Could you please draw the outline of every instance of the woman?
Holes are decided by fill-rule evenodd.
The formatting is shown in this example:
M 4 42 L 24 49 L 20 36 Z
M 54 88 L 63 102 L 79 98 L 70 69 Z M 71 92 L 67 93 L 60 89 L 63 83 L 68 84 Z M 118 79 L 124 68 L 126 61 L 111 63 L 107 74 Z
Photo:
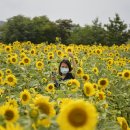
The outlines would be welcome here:
M 61 76 L 60 80 L 63 80 L 74 79 L 74 77 L 71 72 L 72 71 L 71 64 L 69 61 L 70 60 L 65 59 L 63 60 L 62 60 L 59 66 L 59 73 Z
M 64 59 L 60 62 L 59 69 L 59 75 L 62 77 L 58 80 L 62 81 L 70 79 L 74 79 L 76 77 L 71 73 L 72 69 L 71 64 L 69 60 L 65 59 Z M 69 56 L 72 58 L 73 70 L 75 74 L 75 68 L 76 64 L 72 53 L 69 52 Z M 58 86 L 59 86 L 57 81 L 55 77 L 53 75 L 52 79 L 54 80 L 56 88 Z

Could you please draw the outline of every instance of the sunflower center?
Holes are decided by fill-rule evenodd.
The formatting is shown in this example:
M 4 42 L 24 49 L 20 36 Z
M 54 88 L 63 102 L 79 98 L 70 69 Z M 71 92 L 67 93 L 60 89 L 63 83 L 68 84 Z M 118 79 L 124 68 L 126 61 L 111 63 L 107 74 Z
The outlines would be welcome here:
M 71 49 L 68 49 L 68 52 L 71 52 Z
M 50 56 L 50 59 L 52 59 L 52 56 Z
M 86 93 L 89 94 L 90 92 L 90 88 L 88 87 L 86 87 Z
M 10 73 L 9 69 L 7 72 L 8 73 Z
M 83 78 L 84 80 L 88 80 L 88 77 L 87 76 L 83 76 Z
M 84 125 L 85 124 L 87 120 L 87 116 L 85 111 L 83 109 L 77 108 L 75 108 L 71 110 L 68 116 L 68 119 L 71 125 L 75 127 L 79 127 Z
M 97 87 L 94 83 L 93 87 L 96 89 Z
M 122 75 L 123 74 L 119 74 L 120 78 Z
M 100 50 L 97 50 L 98 55 L 100 52 Z
M 24 59 L 24 62 L 27 63 L 30 61 L 28 59 Z
M 105 80 L 101 80 L 100 83 L 100 85 L 106 85 L 106 81 Z
M 7 110 L 4 115 L 5 115 L 6 120 L 12 120 L 14 117 L 14 112 L 10 110 Z
M 42 63 L 38 63 L 38 66 L 42 66 Z
M 32 49 L 31 54 L 34 54 L 34 51 Z
M 77 72 L 79 75 L 81 72 L 80 68 Z
M 37 105 L 41 112 L 47 115 L 49 115 L 49 108 L 48 104 L 44 103 L 41 103 L 37 104 Z
M 20 65 L 24 65 L 24 63 L 22 62 L 20 62 Z
M 50 84 L 49 89 L 52 89 L 54 87 L 51 85 Z
M 100 101 L 101 99 L 102 101 L 104 97 L 103 94 L 99 94 Z
M 129 73 L 127 72 L 125 73 L 124 74 L 125 77 L 129 77 Z
M 8 104 L 14 106 L 14 104 L 15 103 L 11 102 Z
M 9 77 L 8 80 L 9 82 L 13 82 L 13 78 L 11 77 Z
M 25 93 L 22 97 L 23 101 L 27 101 L 28 97 Z
M 95 67 L 93 70 L 96 74 L 97 70 Z
M 68 82 L 67 85 L 67 86 L 71 86 L 72 84 L 72 82 Z
M 15 62 L 17 60 L 14 58 L 12 58 L 12 61 Z
M 9 49 L 11 48 L 6 48 L 7 51 L 11 50 Z
M 60 53 L 62 52 L 58 52 L 58 55 L 62 54 Z
M 128 128 L 126 123 L 123 121 L 122 124 L 122 130 L 127 130 L 127 128 Z

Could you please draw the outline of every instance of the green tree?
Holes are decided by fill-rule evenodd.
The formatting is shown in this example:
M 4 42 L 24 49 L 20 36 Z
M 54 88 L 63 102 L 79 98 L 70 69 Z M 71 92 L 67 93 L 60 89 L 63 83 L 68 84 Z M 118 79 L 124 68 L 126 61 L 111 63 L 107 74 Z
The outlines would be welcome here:
M 3 41 L 7 43 L 13 42 L 18 40 L 19 41 L 30 41 L 35 43 L 39 43 L 47 41 L 50 43 L 50 42 L 54 42 L 57 35 L 58 28 L 56 24 L 55 23 L 50 21 L 46 16 L 35 17 L 31 20 L 30 18 L 22 16 L 23 15 L 17 15 L 19 16 L 15 16 L 7 20 L 7 22 L 3 25 L 1 29 L 2 33 L 1 36 Z
M 81 27 L 79 26 L 75 27 L 71 34 L 70 38 L 69 39 L 70 42 L 72 42 L 80 44 L 82 43 L 83 44 L 92 44 L 97 43 L 97 44 L 101 43 L 105 43 L 106 41 L 106 37 L 105 39 L 106 35 L 106 32 L 104 28 L 103 28 L 101 23 L 99 21 L 97 17 L 93 22 L 92 20 L 92 25 L 85 25 L 85 27 Z
M 31 41 L 35 42 L 33 43 L 38 43 L 46 41 L 50 43 L 51 42 L 55 42 L 55 38 L 58 34 L 57 31 L 58 33 L 58 28 L 56 24 L 55 23 L 50 21 L 46 16 L 42 16 L 38 17 L 34 17 L 32 20 L 32 25 L 31 29 L 32 27 L 31 34 Z
M 106 31 L 102 25 L 101 21 L 100 23 L 98 18 L 97 17 L 96 19 L 91 22 L 93 23 L 91 27 L 93 39 L 93 41 L 97 43 L 97 44 L 102 43 L 104 46 L 106 43 L 106 34 L 107 36 Z
M 1 30 L 2 32 L 1 36 L 3 41 L 7 43 L 17 41 L 17 40 L 22 41 L 28 40 L 28 38 L 26 34 L 28 31 L 28 26 L 30 23 L 30 18 L 25 17 L 21 15 L 17 15 L 19 16 L 15 16 L 7 20 L 7 22 L 3 25 Z
M 113 19 L 109 18 L 109 24 L 105 24 L 105 25 L 107 32 L 107 42 L 109 46 L 110 44 L 110 46 L 114 44 L 118 44 L 119 45 L 128 41 L 128 37 L 127 24 L 124 23 L 124 20 L 123 22 L 118 14 L 115 14 L 115 18 Z
M 70 36 L 72 29 L 74 25 L 75 24 L 73 24 L 71 19 L 62 19 L 64 20 L 60 19 L 56 21 L 56 23 L 58 27 L 58 37 L 61 37 L 61 42 L 63 43 L 67 43 L 67 41 Z

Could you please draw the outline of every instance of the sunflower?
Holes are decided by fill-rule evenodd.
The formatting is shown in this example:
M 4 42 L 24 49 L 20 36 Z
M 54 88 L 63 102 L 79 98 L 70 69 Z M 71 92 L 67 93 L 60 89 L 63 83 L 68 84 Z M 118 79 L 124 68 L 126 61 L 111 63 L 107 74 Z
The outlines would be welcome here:
M 80 67 L 78 67 L 76 71 L 76 75 L 80 77 L 84 74 L 83 69 Z
M 35 97 L 34 101 L 34 105 L 38 108 L 41 113 L 46 115 L 50 117 L 56 116 L 54 115 L 56 114 L 53 103 L 49 102 L 49 98 L 47 97 L 41 96 L 43 95 L 39 95 Z
M 54 57 L 54 55 L 48 55 L 48 60 L 52 60 Z
M 97 76 L 99 73 L 99 71 L 97 67 L 93 67 L 95 68 L 92 68 L 92 70 Z
M 20 126 L 20 124 L 7 123 L 6 125 L 6 129 L 4 130 L 24 130 L 22 126 Z
M 100 88 L 106 88 L 107 85 L 108 87 L 108 79 L 106 78 L 101 78 L 98 80 L 98 84 Z
M 6 69 L 5 73 L 6 71 L 6 74 L 11 74 L 12 72 L 12 70 L 10 69 Z
M 112 66 L 108 65 L 106 67 L 107 70 L 111 70 L 112 68 Z
M 93 96 L 95 94 L 95 90 L 93 86 L 94 85 L 89 82 L 86 82 L 84 85 L 83 90 L 85 95 L 88 96 Z
M 12 51 L 12 47 L 10 46 L 5 46 L 5 51 L 7 52 L 11 52 Z
M 120 125 L 122 129 L 123 130 L 129 130 L 129 127 L 127 122 L 125 118 L 123 117 L 117 117 L 117 120 Z
M 44 118 L 46 119 L 40 119 L 37 121 L 38 127 L 39 125 L 47 128 L 50 127 L 51 123 L 51 120 L 48 118 Z
M 67 81 L 66 84 L 69 88 L 72 84 L 72 80 L 71 79 Z
M 6 76 L 5 81 L 8 85 L 13 87 L 14 86 L 16 85 L 17 81 L 16 77 L 12 74 L 10 74 Z
M 14 99 L 9 99 L 5 104 L 5 105 L 9 105 L 10 107 L 10 105 L 17 108 L 18 106 L 17 101 Z
M 42 61 L 37 61 L 36 63 L 36 67 L 38 70 L 42 70 L 44 66 L 44 65 Z
M 48 52 L 48 56 L 53 55 L 55 54 L 52 52 Z
M 107 61 L 109 65 L 112 65 L 114 63 L 113 59 L 110 59 Z
M 80 86 L 80 82 L 78 80 L 74 79 L 71 79 L 66 82 L 66 83 L 68 87 L 71 91 L 75 91 L 74 92 L 78 90 Z
M 97 121 L 97 117 L 98 115 L 96 110 L 94 106 L 88 102 L 86 102 L 82 100 L 78 100 L 76 101 L 70 102 L 69 104 L 64 106 L 60 112 L 57 118 L 57 122 L 59 125 L 61 130 L 92 130 L 96 127 Z
M 122 73 L 122 78 L 126 80 L 130 79 L 130 70 L 124 70 Z
M 103 91 L 99 91 L 98 94 L 98 99 L 100 100 L 104 100 L 106 97 L 105 93 Z
M 108 107 L 108 103 L 106 103 L 102 105 L 104 109 L 107 109 Z
M 96 51 L 96 55 L 97 54 L 101 55 L 102 54 L 102 50 L 100 49 L 96 49 L 95 53 Z
M 111 96 L 112 94 L 112 92 L 111 91 L 107 91 L 107 96 Z
M 7 130 L 2 126 L 0 125 L 0 130 Z
M 58 56 L 61 57 L 63 56 L 63 52 L 60 50 L 58 50 L 56 51 Z
M 3 78 L 4 74 L 4 73 L 1 69 L 0 71 L 0 78 Z
M 115 74 L 117 74 L 117 70 L 116 69 L 112 69 L 112 72 Z
M 31 55 L 34 56 L 36 55 L 36 49 L 31 49 L 30 52 Z
M 65 51 L 68 55 L 68 52 L 73 52 L 73 47 L 72 46 L 68 46 Z
M 73 99 L 69 98 L 59 98 L 58 100 L 57 98 L 58 105 L 61 109 L 62 108 L 69 103 L 73 101 Z
M 83 73 L 82 78 L 85 82 L 89 81 L 90 78 L 88 74 L 84 74 Z
M 22 58 L 26 57 L 26 55 L 23 51 L 21 54 L 20 52 L 20 57 Z
M 98 90 L 98 84 L 94 83 L 92 83 L 94 89 L 97 90 Z
M 23 61 L 19 61 L 18 65 L 19 64 L 20 65 L 24 65 L 24 62 Z
M 120 77 L 122 77 L 122 72 L 118 72 L 117 75 Z
M 12 123 L 10 122 L 16 122 L 18 120 L 19 116 L 18 109 L 17 108 L 12 106 L 13 105 L 5 105 L 3 106 L 2 107 L 2 113 L 1 111 L 3 118 L 4 116 L 5 121 Z
M 74 59 L 77 65 L 79 62 L 79 61 L 78 57 L 74 57 Z
M 31 98 L 31 95 L 29 91 L 25 89 L 23 89 L 25 90 L 20 93 L 20 98 L 23 105 L 28 104 Z
M 4 92 L 4 90 L 0 88 L 0 97 Z M 1 83 L 0 82 L 0 84 L 1 84 Z
M 44 47 L 44 53 L 47 53 L 48 52 L 48 48 L 46 47 Z
M 29 59 L 31 58 L 25 57 L 22 59 L 22 61 L 24 64 L 25 65 L 30 65 L 31 60 Z
M 10 63 L 12 64 L 16 64 L 18 60 L 16 56 L 11 56 L 9 59 Z
M 54 94 L 55 92 L 55 87 L 53 83 L 50 83 L 50 85 L 49 83 L 45 89 L 47 92 L 52 93 Z
M 49 82 L 48 81 L 45 77 L 43 79 L 42 77 L 42 82 L 45 83 Z
M 38 109 L 33 107 L 30 111 L 29 114 L 30 117 L 34 119 L 37 119 L 38 115 L 39 117 L 39 113 Z

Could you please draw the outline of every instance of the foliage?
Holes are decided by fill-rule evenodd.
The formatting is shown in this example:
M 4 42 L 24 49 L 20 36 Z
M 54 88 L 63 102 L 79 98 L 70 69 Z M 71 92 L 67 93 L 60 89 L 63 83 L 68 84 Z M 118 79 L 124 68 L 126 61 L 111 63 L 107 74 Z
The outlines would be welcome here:
M 104 25 L 100 22 L 98 18 L 92 21 L 92 25 L 87 25 L 87 24 L 83 27 L 77 24 L 74 24 L 71 19 L 61 19 L 57 20 L 54 22 L 50 21 L 48 17 L 47 16 L 43 16 L 35 17 L 31 19 L 27 17 L 20 15 L 9 18 L 4 24 L 0 26 L 0 40 L 6 43 L 13 42 L 17 40 L 22 42 L 28 40 L 34 43 L 40 43 L 44 42 L 53 43 L 55 42 L 55 37 L 59 37 L 60 38 L 62 43 L 66 45 L 71 44 L 69 43 L 82 44 L 91 44 L 89 45 L 96 44 L 100 45 L 99 44 L 111 46 L 114 44 L 116 44 L 120 45 L 126 43 L 130 38 L 130 31 L 125 23 L 121 19 L 119 15 L 115 13 L 115 18 L 111 19 L 110 17 L 109 19 L 109 23 Z
M 128 36 L 129 38 L 127 28 L 127 24 L 124 23 L 124 21 L 122 21 L 118 14 L 116 14 L 114 19 L 113 20 L 109 18 L 109 24 L 106 24 L 105 26 L 107 29 L 107 41 L 108 45 L 118 44 L 116 43 L 120 44 L 119 45 L 128 41 Z
M 89 102 L 95 107 L 98 113 L 98 123 L 95 130 L 108 130 L 112 129 L 119 130 L 129 130 L 130 122 L 130 80 L 130 44 L 122 44 L 121 46 L 113 45 L 112 47 L 97 45 L 78 45 L 72 44 L 68 46 L 61 44 L 57 43 L 57 45 L 53 44 L 48 45 L 44 43 L 38 44 L 34 44 L 29 41 L 27 42 L 19 42 L 17 41 L 9 45 L 0 44 L 0 112 L 0 127 L 7 127 L 11 129 L 12 127 L 7 125 L 11 123 L 14 125 L 18 124 L 24 129 L 33 130 L 37 129 L 38 130 L 46 129 L 44 130 L 55 130 L 59 129 L 59 125 L 57 123 L 57 119 L 60 113 L 60 120 L 58 121 L 64 128 L 62 121 L 62 115 L 68 122 L 65 122 L 69 127 L 70 130 L 74 130 L 74 127 L 79 127 L 79 121 L 83 121 L 76 118 L 73 113 L 71 116 L 72 122 L 68 124 L 69 120 L 68 119 L 66 115 L 73 107 L 78 106 L 76 102 L 82 105 Z M 58 74 L 58 67 L 60 62 L 64 57 L 72 61 L 68 54 L 69 50 L 73 53 L 74 59 L 76 62 L 76 66 L 71 65 L 75 68 L 76 72 L 72 71 L 73 74 L 75 74 L 75 79 L 73 80 L 62 81 L 58 80 L 60 78 Z M 81 106 L 77 109 L 82 111 L 76 114 L 80 119 L 84 119 L 84 112 L 89 112 L 89 116 L 86 118 L 93 116 L 94 118 L 96 114 L 90 113 L 91 109 L 85 109 Z M 59 88 L 54 87 L 54 82 L 51 78 L 52 72 L 56 72 L 55 76 L 60 86 Z M 90 124 L 93 126 L 93 121 L 96 122 L 95 117 L 92 121 L 90 119 L 86 119 L 92 122 L 88 124 L 86 121 L 85 125 L 88 129 Z M 10 115 L 11 110 L 15 116 Z M 4 114 L 5 111 L 9 112 L 8 114 Z M 94 94 L 89 94 L 92 90 Z M 67 105 L 72 107 L 67 109 Z M 61 114 L 63 108 L 65 112 Z M 71 123 L 76 126 L 71 127 Z M 56 41 L 60 41 L 58 37 Z M 117 123 L 117 116 L 119 120 L 120 119 Z M 86 75 L 89 78 L 85 78 Z M 105 80 L 101 82 L 103 78 Z M 10 76 L 11 78 L 7 78 Z M 90 86 L 87 88 L 86 86 Z M 9 119 L 13 118 L 13 120 Z

